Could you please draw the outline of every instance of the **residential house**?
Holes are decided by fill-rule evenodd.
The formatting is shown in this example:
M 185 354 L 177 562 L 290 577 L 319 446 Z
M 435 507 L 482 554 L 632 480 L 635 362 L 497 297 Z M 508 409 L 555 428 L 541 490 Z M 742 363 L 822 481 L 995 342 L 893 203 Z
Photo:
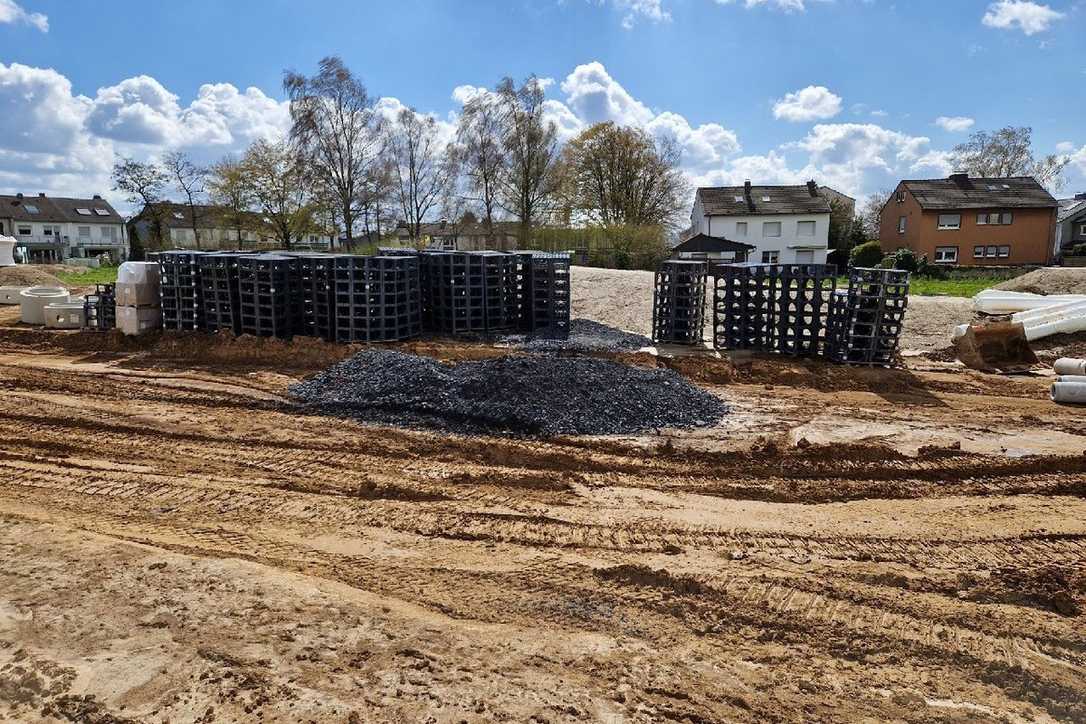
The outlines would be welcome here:
M 112 262 L 127 260 L 129 251 L 124 221 L 114 208 L 99 195 L 87 198 L 52 197 L 42 193 L 35 196 L 0 195 L 0 233 L 16 238 L 16 255 L 36 263 L 59 263 L 72 257 L 87 258 L 109 253 Z
M 450 222 L 444 221 L 421 224 L 419 234 L 424 244 L 430 248 L 461 251 L 490 250 L 516 250 L 518 242 L 519 222 L 496 221 L 491 233 L 484 222 Z M 406 222 L 400 222 L 393 233 L 401 244 L 410 244 L 411 234 Z
M 1056 201 L 1033 177 L 992 178 L 972 178 L 961 172 L 944 179 L 901 181 L 882 208 L 880 222 L 880 241 L 883 251 L 889 253 L 904 246 L 938 264 L 970 266 L 979 265 L 1044 265 L 1052 262 L 1057 206 Z
M 835 203 L 844 208 L 847 212 L 848 219 L 854 218 L 856 207 L 856 199 L 827 186 L 819 186 L 819 192 L 831 203 L 831 207 Z
M 1079 245 L 1086 245 L 1086 193 L 1080 193 L 1072 198 L 1058 200 L 1059 208 L 1057 215 L 1057 222 L 1053 252 L 1056 257 L 1063 259 L 1065 264 L 1071 249 Z
M 814 181 L 800 186 L 779 186 L 753 185 L 748 181 L 742 186 L 720 187 L 704 187 L 697 190 L 691 214 L 691 232 L 711 237 L 720 237 L 752 246 L 750 261 L 765 263 L 827 263 L 828 240 L 831 206 Z
M 685 240 L 673 248 L 671 255 L 673 259 L 686 260 L 701 260 L 725 263 L 730 262 L 746 262 L 750 253 L 756 249 L 754 245 L 736 242 L 720 237 L 711 237 L 704 234 L 698 233 Z
M 153 210 L 161 213 L 163 239 L 160 245 L 154 242 L 154 212 L 146 207 L 129 222 L 131 235 L 141 240 L 146 248 L 219 250 L 224 249 L 270 249 L 279 247 L 265 217 L 260 213 L 249 211 L 242 213 L 242 228 L 238 229 L 231 220 L 231 216 L 225 208 L 213 205 L 196 205 L 191 207 L 186 204 L 163 202 Z M 329 250 L 332 244 L 332 235 L 325 232 L 316 232 L 305 235 L 295 243 L 296 247 L 320 250 Z M 195 230 L 193 222 L 193 211 L 196 218 Z

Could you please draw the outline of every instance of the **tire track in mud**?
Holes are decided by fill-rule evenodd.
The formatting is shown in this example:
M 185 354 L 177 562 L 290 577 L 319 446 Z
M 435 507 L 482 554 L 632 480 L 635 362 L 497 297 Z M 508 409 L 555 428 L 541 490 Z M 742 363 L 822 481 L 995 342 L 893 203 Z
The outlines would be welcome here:
M 448 510 L 439 487 L 429 491 L 431 503 L 424 499 L 425 489 L 382 488 L 379 484 L 363 490 L 312 491 L 220 478 L 190 478 L 96 468 L 80 469 L 62 461 L 30 461 L 9 457 L 0 459 L 0 496 L 17 501 L 32 489 L 53 505 L 71 504 L 74 510 L 114 504 L 129 513 L 150 515 L 162 509 L 191 516 L 236 521 L 277 520 L 289 525 L 358 526 L 381 528 L 428 538 L 511 544 L 534 548 L 608 550 L 623 553 L 656 553 L 695 549 L 787 560 L 816 560 L 865 561 L 908 565 L 919 569 L 986 570 L 1008 566 L 1038 566 L 1056 563 L 1086 567 L 1086 534 L 1049 534 L 955 541 L 863 536 L 820 537 L 726 529 L 677 527 L 647 520 L 619 524 L 582 523 L 546 515 L 473 510 Z M 506 499 L 497 497 L 482 502 L 500 504 Z

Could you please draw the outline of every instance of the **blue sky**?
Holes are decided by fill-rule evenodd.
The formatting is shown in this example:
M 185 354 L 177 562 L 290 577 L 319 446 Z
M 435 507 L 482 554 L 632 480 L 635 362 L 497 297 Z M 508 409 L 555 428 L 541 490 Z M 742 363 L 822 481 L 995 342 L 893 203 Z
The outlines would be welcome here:
M 1072 157 L 1063 194 L 1086 190 L 1086 0 L 516 0 L 356 2 L 320 0 L 303 3 L 274 0 L 158 1 L 0 0 L 0 192 L 108 193 L 108 168 L 122 155 L 149 158 L 178 147 L 206 161 L 240 151 L 255 138 L 283 133 L 286 117 L 280 85 L 284 68 L 312 71 L 323 55 L 340 54 L 388 111 L 405 104 L 435 115 L 450 132 L 463 99 L 505 75 L 548 78 L 549 112 L 567 137 L 594 121 L 616 120 L 680 139 L 685 170 L 696 183 L 796 182 L 812 176 L 861 198 L 902 178 L 942 176 L 949 171 L 945 152 L 973 131 L 1011 124 L 1033 126 L 1035 150 Z

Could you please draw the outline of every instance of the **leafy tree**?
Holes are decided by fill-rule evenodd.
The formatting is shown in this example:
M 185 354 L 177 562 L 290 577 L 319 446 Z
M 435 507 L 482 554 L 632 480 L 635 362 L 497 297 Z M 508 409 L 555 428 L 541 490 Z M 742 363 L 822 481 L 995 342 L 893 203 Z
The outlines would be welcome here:
M 955 168 L 974 176 L 991 178 L 1021 176 L 1034 176 L 1042 185 L 1058 191 L 1064 185 L 1062 174 L 1070 159 L 1053 154 L 1037 158 L 1032 153 L 1032 129 L 1028 127 L 1015 127 L 1009 126 L 994 132 L 982 131 L 974 132 L 967 141 L 954 147 L 950 159 Z
M 679 167 L 680 149 L 673 139 L 655 140 L 643 130 L 619 126 L 611 122 L 592 125 L 567 144 L 562 155 L 562 194 L 568 206 L 589 221 L 607 226 L 619 224 L 638 226 L 674 226 L 685 209 L 689 187 Z
M 378 154 L 380 141 L 380 116 L 374 111 L 373 104 L 365 87 L 351 72 L 339 57 L 329 56 L 320 61 L 317 74 L 308 77 L 292 71 L 284 74 L 283 86 L 289 98 L 292 123 L 290 137 L 305 160 L 305 166 L 313 184 L 321 186 L 336 202 L 340 219 L 344 225 L 348 248 L 353 247 L 353 234 L 366 179 Z
M 880 228 L 881 212 L 885 204 L 892 194 L 891 190 L 884 189 L 874 192 L 869 196 L 858 217 L 861 223 L 860 229 L 867 239 L 879 238 L 880 234 Z
M 230 229 L 234 230 L 239 249 L 245 232 L 249 229 L 252 213 L 251 209 L 254 202 L 252 188 L 247 177 L 243 163 L 228 157 L 213 165 L 209 171 L 208 188 L 210 199 L 217 209 L 217 222 Z
M 314 207 L 310 205 L 305 191 L 306 179 L 299 157 L 285 141 L 276 143 L 258 140 L 247 149 L 241 164 L 249 184 L 253 200 L 263 216 L 268 230 L 275 240 L 287 249 L 291 249 L 294 242 L 319 228 L 314 217 Z
M 883 252 L 879 241 L 870 241 L 859 245 L 852 249 L 849 259 L 851 266 L 868 268 L 877 267 L 880 263 L 883 257 Z
M 547 208 L 557 189 L 558 181 L 556 170 L 558 155 L 557 128 L 553 121 L 544 120 L 544 90 L 538 79 L 533 74 L 518 89 L 511 78 L 502 79 L 495 91 L 501 122 L 501 138 L 506 164 L 499 180 L 499 199 L 502 206 L 520 221 L 520 235 L 522 245 L 530 238 L 532 226 Z
M 162 203 L 165 189 L 168 183 L 168 178 L 164 171 L 156 164 L 140 162 L 130 158 L 124 158 L 113 166 L 111 175 L 114 190 L 124 191 L 127 195 L 126 200 L 132 205 L 143 205 L 140 215 L 149 222 L 152 244 L 157 247 L 161 247 L 164 236 L 166 215 L 169 211 L 167 204 Z

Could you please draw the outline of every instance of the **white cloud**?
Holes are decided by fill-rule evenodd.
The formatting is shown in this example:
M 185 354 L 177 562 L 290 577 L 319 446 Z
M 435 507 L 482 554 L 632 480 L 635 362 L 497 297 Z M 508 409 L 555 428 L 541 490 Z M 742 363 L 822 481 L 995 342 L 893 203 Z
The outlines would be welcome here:
M 1067 154 L 1067 157 L 1072 166 L 1076 167 L 1082 175 L 1086 175 L 1086 145 L 1084 145 L 1076 152 Z
M 655 23 L 672 21 L 671 15 L 663 6 L 663 0 L 612 0 L 614 7 L 623 13 L 622 27 L 628 30 L 633 28 L 638 19 L 644 19 Z
M 985 26 L 1001 29 L 1019 29 L 1027 35 L 1032 35 L 1045 31 L 1054 22 L 1065 16 L 1063 13 L 1053 10 L 1050 6 L 1034 2 L 1030 0 L 999 0 L 989 5 L 981 21 Z
M 32 26 L 44 33 L 48 33 L 49 25 L 48 17 L 44 14 L 35 12 L 33 13 L 28 12 L 14 0 L 0 0 L 0 24 L 9 24 L 24 23 Z
M 806 10 L 806 0 L 716 0 L 717 4 L 726 5 L 734 4 L 741 1 L 745 8 L 749 9 L 761 6 L 767 6 L 787 12 L 797 11 L 802 12 Z
M 773 113 L 775 118 L 795 122 L 802 122 L 832 118 L 841 112 L 842 99 L 823 86 L 809 86 L 801 90 L 787 94 L 773 105 Z
M 1070 141 L 1064 141 L 1057 143 L 1056 148 L 1057 152 L 1066 154 L 1072 152 L 1075 147 L 1074 143 Z
M 560 88 L 566 97 L 565 103 L 581 120 L 589 124 L 605 121 L 614 121 L 623 125 L 645 125 L 652 119 L 654 114 L 643 104 L 632 97 L 625 88 L 613 79 L 602 64 L 598 62 L 590 62 L 576 67 L 561 83 Z
M 973 118 L 960 116 L 949 117 L 947 116 L 939 116 L 934 123 L 945 131 L 957 133 L 966 131 L 973 126 L 975 122 Z

